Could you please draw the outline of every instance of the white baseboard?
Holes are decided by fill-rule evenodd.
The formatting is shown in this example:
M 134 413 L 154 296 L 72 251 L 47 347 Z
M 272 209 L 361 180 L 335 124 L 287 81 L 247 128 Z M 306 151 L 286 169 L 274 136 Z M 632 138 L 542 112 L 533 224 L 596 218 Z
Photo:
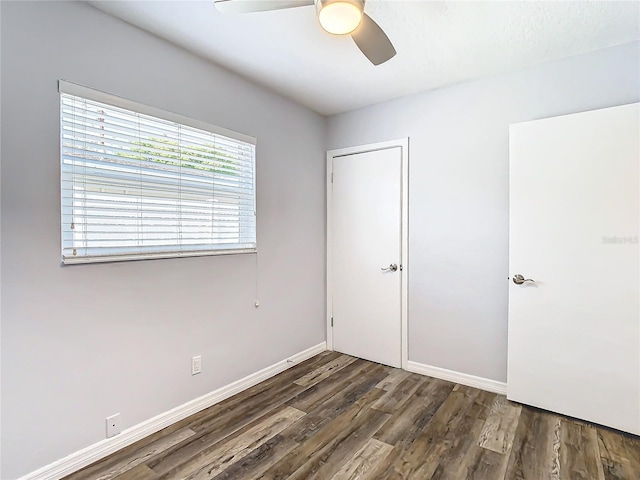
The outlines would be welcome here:
M 24 476 L 19 480 L 58 480 L 154 433 L 255 385 L 284 371 L 289 368 L 326 350 L 326 341 L 322 343 L 287 358 L 223 387 L 181 405 L 125 430 L 119 435 L 98 442 Z
M 472 375 L 458 372 L 438 367 L 423 364 L 411 361 L 408 361 L 407 368 L 408 371 L 464 385 L 499 394 L 506 394 L 507 390 L 506 382 L 502 382 Z

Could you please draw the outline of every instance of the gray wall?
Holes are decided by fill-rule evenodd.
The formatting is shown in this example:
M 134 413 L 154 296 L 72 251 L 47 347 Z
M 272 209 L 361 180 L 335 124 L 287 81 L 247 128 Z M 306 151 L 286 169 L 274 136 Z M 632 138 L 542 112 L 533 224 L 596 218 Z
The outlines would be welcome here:
M 82 3 L 2 2 L 2 91 L 2 299 L 2 479 L 13 479 L 104 438 L 104 417 L 120 411 L 126 428 L 324 341 L 325 120 L 318 115 Z M 258 137 L 258 274 L 255 255 L 208 257 L 60 267 L 59 168 L 59 114 L 57 80 L 61 78 L 76 82 Z M 203 374 L 190 376 L 190 359 L 195 353 L 203 356 Z M 256 276 L 262 307 L 254 309 Z
M 328 147 L 332 149 L 410 136 L 409 228 L 409 360 L 501 381 L 506 381 L 508 274 L 508 124 L 640 101 L 640 43 L 633 43 L 499 76 L 414 95 L 328 118 Z

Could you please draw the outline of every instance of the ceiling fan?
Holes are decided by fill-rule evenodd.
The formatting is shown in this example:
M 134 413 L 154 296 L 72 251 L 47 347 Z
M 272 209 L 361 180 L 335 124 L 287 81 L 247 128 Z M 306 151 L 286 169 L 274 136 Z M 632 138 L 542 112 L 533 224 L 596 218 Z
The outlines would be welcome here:
M 389 39 L 379 25 L 364 12 L 365 0 L 214 0 L 216 8 L 223 13 L 247 13 L 299 7 L 315 5 L 318 18 L 323 29 L 329 33 L 337 35 L 345 35 L 349 34 L 363 54 L 375 65 L 383 63 L 395 56 L 396 51 Z

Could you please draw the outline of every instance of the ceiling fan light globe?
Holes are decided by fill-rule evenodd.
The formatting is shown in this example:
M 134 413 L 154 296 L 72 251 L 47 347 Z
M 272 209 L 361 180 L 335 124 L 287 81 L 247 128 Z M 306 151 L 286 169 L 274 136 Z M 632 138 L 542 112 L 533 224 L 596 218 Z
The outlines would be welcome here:
M 323 29 L 329 33 L 339 35 L 344 35 L 353 32 L 359 25 L 362 19 L 363 13 L 363 3 L 346 0 L 342 1 L 326 1 L 319 0 L 317 4 L 318 8 L 318 19 Z

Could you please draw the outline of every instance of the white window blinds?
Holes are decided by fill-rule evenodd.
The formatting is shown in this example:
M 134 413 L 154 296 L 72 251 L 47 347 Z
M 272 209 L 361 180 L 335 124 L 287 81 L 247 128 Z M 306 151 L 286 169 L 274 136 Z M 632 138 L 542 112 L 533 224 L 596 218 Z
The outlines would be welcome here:
M 76 263 L 232 253 L 253 252 L 256 248 L 255 183 L 255 139 L 196 121 L 66 82 L 60 81 L 61 155 L 61 200 L 62 256 L 64 263 Z

